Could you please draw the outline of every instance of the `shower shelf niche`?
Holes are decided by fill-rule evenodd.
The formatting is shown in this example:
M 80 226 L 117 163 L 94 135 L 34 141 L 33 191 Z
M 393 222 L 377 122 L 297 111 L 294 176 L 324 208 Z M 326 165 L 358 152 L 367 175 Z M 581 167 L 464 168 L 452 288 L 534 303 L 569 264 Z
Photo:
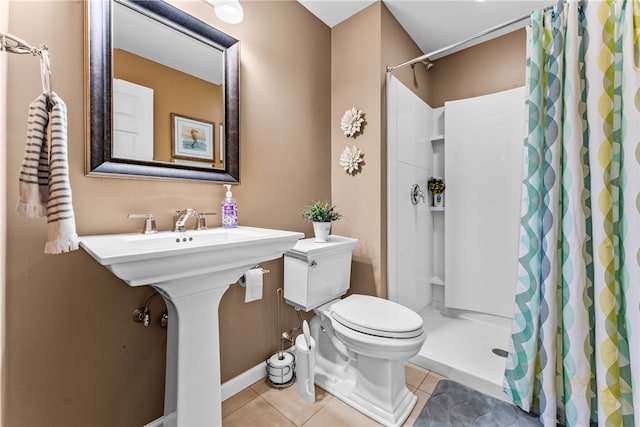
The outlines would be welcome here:
M 441 145 L 438 150 L 436 146 L 444 142 L 445 138 L 444 134 L 431 135 L 430 139 L 432 146 L 434 154 L 434 168 L 439 169 L 436 164 L 443 162 L 438 160 L 435 154 L 438 151 L 442 152 L 443 147 Z M 431 205 L 429 209 L 433 212 L 443 212 L 445 207 L 441 206 L 435 206 Z
M 432 271 L 429 280 L 431 286 L 433 302 L 444 304 L 444 290 L 445 286 L 444 273 L 444 260 L 445 206 L 435 206 L 432 200 L 429 207 L 432 217 L 432 232 L 434 236 L 431 249 L 432 253 Z M 441 107 L 438 111 L 434 111 L 434 115 L 433 132 L 429 138 L 431 142 L 432 156 L 432 165 L 431 165 L 433 176 L 446 177 L 444 166 L 445 146 L 444 117 L 444 107 Z

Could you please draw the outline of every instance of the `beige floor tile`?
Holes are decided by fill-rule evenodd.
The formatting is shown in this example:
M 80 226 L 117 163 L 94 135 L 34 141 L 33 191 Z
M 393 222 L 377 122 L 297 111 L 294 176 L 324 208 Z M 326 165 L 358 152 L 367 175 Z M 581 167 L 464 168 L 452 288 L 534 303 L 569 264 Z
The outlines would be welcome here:
M 256 382 L 250 386 L 251 389 L 260 395 L 269 390 L 273 388 L 267 383 L 267 381 L 266 377 Z
M 309 404 L 300 397 L 297 392 L 297 385 L 296 384 L 285 389 L 281 389 L 271 388 L 262 393 L 261 397 L 266 400 L 291 420 L 296 426 L 301 426 L 330 401 L 333 397 L 328 393 L 319 387 L 315 386 L 315 403 Z
M 298 396 L 295 384 L 285 389 L 272 388 L 264 379 L 262 379 L 223 403 L 223 427 L 236 426 L 250 427 L 259 426 L 297 426 L 312 427 L 316 426 L 325 427 L 380 426 L 378 423 L 352 408 L 339 399 L 332 396 L 320 388 L 316 387 L 316 403 L 309 405 Z M 412 426 L 439 380 L 447 378 L 412 364 L 406 364 L 405 371 L 407 386 L 418 397 L 418 401 L 404 426 Z
M 428 399 L 431 395 L 419 389 L 413 392 L 419 398 L 414 408 L 409 416 L 402 426 L 408 427 L 412 426 L 425 405 Z
M 447 378 L 443 376 L 433 372 L 429 372 L 429 373 L 423 381 L 419 384 L 418 389 L 430 394 L 434 392 L 433 391 L 438 382 L 443 379 Z
M 262 427 L 266 426 L 273 427 L 294 427 L 295 425 L 285 416 L 265 400 L 258 396 L 227 416 L 222 419 L 222 427 Z
M 303 427 L 340 427 L 379 426 L 381 425 L 352 408 L 339 399 L 334 397 L 322 408 L 305 423 Z
M 250 388 L 247 388 L 222 402 L 222 416 L 223 418 L 236 410 L 250 401 L 258 397 L 260 395 Z
M 408 363 L 405 366 L 405 374 L 406 384 L 410 386 L 417 387 L 423 382 L 427 375 L 430 371 L 418 366 Z

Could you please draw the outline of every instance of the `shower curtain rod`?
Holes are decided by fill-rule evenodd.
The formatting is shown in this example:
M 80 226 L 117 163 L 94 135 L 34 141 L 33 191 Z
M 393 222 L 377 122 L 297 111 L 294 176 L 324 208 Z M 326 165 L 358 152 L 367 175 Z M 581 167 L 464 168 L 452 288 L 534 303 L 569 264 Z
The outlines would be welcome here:
M 530 18 L 530 14 L 528 14 L 506 22 L 480 32 L 464 40 L 426 54 L 400 64 L 393 66 L 387 66 L 387 72 L 392 72 L 397 69 L 401 68 L 408 65 L 413 65 L 425 61 L 431 61 L 432 57 L 449 51 L 476 39 L 492 33 L 498 31 L 522 21 Z

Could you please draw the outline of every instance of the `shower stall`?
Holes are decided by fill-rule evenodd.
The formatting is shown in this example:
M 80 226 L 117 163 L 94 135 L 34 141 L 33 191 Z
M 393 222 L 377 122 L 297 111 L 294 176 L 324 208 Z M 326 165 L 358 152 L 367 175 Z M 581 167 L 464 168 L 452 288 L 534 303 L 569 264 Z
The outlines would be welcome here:
M 418 312 L 423 318 L 427 338 L 420 352 L 411 362 L 502 399 L 502 379 L 505 363 L 504 352 L 507 348 L 510 332 L 516 280 L 522 151 L 524 133 L 524 87 L 484 96 L 445 103 L 444 107 L 432 108 L 388 72 L 387 79 L 388 297 Z M 435 207 L 426 186 L 429 177 L 442 177 L 445 183 L 444 207 Z M 415 183 L 420 187 L 416 204 L 411 195 Z

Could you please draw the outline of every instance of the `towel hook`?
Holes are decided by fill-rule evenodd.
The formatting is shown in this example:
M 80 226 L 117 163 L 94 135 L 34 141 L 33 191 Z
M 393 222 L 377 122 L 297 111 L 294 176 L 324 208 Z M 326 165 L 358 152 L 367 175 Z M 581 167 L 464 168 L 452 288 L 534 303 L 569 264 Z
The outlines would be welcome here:
M 36 48 L 32 47 L 24 41 L 17 37 L 11 34 L 3 32 L 0 32 L 1 37 L 0 40 L 1 45 L 0 47 L 0 51 L 5 51 L 10 53 L 21 54 L 25 54 L 38 55 L 38 52 Z

